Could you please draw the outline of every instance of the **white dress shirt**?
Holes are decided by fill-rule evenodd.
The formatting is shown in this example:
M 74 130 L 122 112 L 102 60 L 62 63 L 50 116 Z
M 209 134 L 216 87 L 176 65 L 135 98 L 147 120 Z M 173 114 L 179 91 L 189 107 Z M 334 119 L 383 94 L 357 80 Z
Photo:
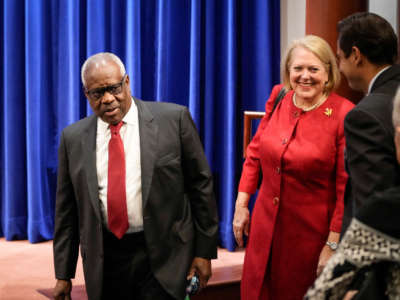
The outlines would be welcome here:
M 124 145 L 126 168 L 126 197 L 129 226 L 127 233 L 143 231 L 142 195 L 141 176 L 140 149 L 138 111 L 135 103 L 132 99 L 132 104 L 129 110 L 123 119 L 124 123 L 120 130 L 120 135 Z M 96 163 L 99 191 L 99 197 L 105 225 L 108 227 L 107 207 L 107 193 L 108 171 L 108 146 L 111 135 L 109 124 L 98 118 L 97 125 L 96 148 Z

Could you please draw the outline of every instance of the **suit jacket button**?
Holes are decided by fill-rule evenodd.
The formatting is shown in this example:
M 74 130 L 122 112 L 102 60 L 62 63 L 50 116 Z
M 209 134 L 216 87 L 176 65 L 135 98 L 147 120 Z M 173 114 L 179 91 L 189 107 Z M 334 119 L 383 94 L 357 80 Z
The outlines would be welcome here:
M 283 138 L 282 141 L 282 145 L 285 145 L 287 142 L 288 141 L 287 138 Z
M 279 204 L 279 197 L 274 197 L 273 199 L 273 203 L 275 206 Z
M 277 167 L 276 169 L 276 173 L 279 174 L 281 173 L 281 171 L 280 167 Z

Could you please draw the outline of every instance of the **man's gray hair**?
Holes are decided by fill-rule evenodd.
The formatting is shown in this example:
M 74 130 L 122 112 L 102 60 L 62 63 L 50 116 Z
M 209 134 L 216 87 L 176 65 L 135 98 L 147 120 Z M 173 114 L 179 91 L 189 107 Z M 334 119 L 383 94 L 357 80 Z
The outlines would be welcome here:
M 125 76 L 126 70 L 124 65 L 122 62 L 119 57 L 112 53 L 108 52 L 102 52 L 93 55 L 86 59 L 86 60 L 82 66 L 81 71 L 81 79 L 84 87 L 86 87 L 86 82 L 85 77 L 88 70 L 95 65 L 111 61 L 115 62 L 119 67 L 121 72 L 121 76 Z
M 392 118 L 394 127 L 400 127 L 400 87 L 399 87 L 394 98 L 393 105 L 393 109 Z

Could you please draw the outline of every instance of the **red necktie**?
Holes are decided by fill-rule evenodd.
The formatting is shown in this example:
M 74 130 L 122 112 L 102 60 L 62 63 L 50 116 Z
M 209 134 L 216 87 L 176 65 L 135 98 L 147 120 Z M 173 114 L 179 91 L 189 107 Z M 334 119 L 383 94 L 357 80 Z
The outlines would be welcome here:
M 129 226 L 127 213 L 125 173 L 126 171 L 125 162 L 125 158 L 123 142 L 119 133 L 120 129 L 124 122 L 121 122 L 116 125 L 110 125 L 111 134 L 111 138 L 109 142 L 108 173 L 107 202 L 108 222 L 109 230 L 120 240 L 125 233 Z

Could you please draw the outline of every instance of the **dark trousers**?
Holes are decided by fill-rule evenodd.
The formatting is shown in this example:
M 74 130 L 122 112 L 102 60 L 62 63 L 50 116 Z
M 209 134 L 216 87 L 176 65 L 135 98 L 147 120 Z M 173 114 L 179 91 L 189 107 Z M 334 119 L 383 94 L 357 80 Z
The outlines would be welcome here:
M 124 235 L 120 240 L 107 230 L 103 230 L 104 242 L 104 263 L 103 286 L 103 300 L 115 299 L 128 300 L 152 300 L 156 299 L 163 300 L 173 300 L 174 298 L 167 293 L 162 287 L 152 273 L 148 256 L 143 232 Z

